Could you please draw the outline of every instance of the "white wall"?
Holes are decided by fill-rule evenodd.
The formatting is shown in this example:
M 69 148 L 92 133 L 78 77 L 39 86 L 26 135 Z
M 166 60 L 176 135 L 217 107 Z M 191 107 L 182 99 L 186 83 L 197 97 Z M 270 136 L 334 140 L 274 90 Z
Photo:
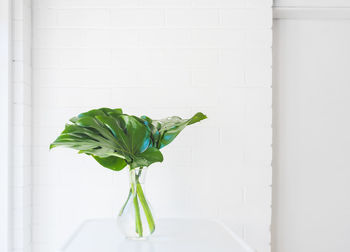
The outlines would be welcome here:
M 272 246 L 274 252 L 313 252 L 350 251 L 350 203 L 349 196 L 350 186 L 349 182 L 350 174 L 350 117 L 350 67 L 349 63 L 350 53 L 350 29 L 349 14 L 347 19 L 322 19 L 317 9 L 309 11 L 309 15 L 314 13 L 318 18 L 294 19 L 293 15 L 298 17 L 298 13 L 289 12 L 289 19 L 275 20 L 274 29 L 274 145 L 273 213 Z M 337 18 L 337 10 L 323 9 L 323 13 Z
M 348 7 L 350 6 L 350 2 L 347 0 L 275 0 L 274 2 L 274 6 L 287 7 L 318 7 L 341 7 Z
M 77 155 L 73 150 L 56 149 L 49 153 L 48 146 L 60 132 L 69 118 L 83 111 L 100 106 L 121 107 L 128 113 L 139 115 L 145 114 L 155 118 L 177 115 L 188 117 L 199 110 L 206 113 L 209 119 L 184 131 L 175 142 L 164 150 L 165 161 L 161 164 L 152 166 L 148 175 L 148 196 L 158 217 L 184 217 L 221 218 L 260 252 L 268 252 L 270 247 L 271 148 L 271 1 L 179 0 L 116 1 L 106 0 L 58 0 L 54 1 L 36 0 L 33 7 L 33 107 L 33 252 L 48 252 L 58 248 L 75 228 L 85 219 L 101 217 L 115 217 L 127 194 L 128 179 L 125 172 L 118 173 L 102 168 L 91 158 Z

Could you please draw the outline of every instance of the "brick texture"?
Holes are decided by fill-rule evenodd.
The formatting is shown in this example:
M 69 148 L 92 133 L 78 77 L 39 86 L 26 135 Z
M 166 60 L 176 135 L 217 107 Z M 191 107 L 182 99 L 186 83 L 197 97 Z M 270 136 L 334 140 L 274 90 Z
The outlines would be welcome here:
M 271 153 L 271 1 L 214 0 L 33 0 L 33 101 L 32 132 L 33 196 L 32 232 L 34 252 L 50 252 L 58 248 L 84 219 L 102 217 L 115 217 L 128 191 L 128 178 L 125 170 L 118 174 L 100 167 L 91 158 L 75 154 L 72 150 L 58 149 L 48 153 L 48 145 L 61 131 L 68 118 L 82 111 L 97 107 L 122 107 L 127 113 L 160 118 L 175 114 L 186 118 L 198 111 L 206 113 L 209 119 L 200 124 L 187 128 L 173 144 L 164 149 L 165 162 L 150 167 L 147 184 L 147 194 L 159 217 L 189 217 L 222 219 L 259 252 L 270 252 Z

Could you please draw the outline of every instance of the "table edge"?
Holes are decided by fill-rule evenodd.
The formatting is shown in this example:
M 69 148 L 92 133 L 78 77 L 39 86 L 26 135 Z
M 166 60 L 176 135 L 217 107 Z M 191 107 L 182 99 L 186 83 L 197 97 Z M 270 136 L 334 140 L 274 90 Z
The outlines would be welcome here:
M 238 235 L 227 226 L 222 220 L 218 219 L 214 219 L 196 218 L 162 218 L 160 219 L 173 220 L 191 220 L 208 221 L 213 222 L 219 225 L 220 226 L 235 240 L 248 252 L 255 252 L 257 251 L 250 246 Z M 61 248 L 59 248 L 57 252 L 61 252 L 65 250 L 72 241 L 77 235 L 82 228 L 90 222 L 96 221 L 107 220 L 115 220 L 112 218 L 97 218 L 93 219 L 88 219 L 84 221 L 74 230 L 70 236 L 70 238 L 65 242 Z

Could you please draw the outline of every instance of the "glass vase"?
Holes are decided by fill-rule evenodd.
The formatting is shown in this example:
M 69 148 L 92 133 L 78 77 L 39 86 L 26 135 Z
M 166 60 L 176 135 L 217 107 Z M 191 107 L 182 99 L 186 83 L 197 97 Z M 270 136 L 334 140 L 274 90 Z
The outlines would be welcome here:
M 146 176 L 147 168 L 137 168 L 129 171 L 130 181 L 130 188 L 128 196 L 126 201 L 122 207 L 120 211 L 117 219 L 118 225 L 120 229 L 125 236 L 130 239 L 144 239 L 150 236 L 154 232 L 155 228 L 155 223 L 154 218 L 152 214 L 152 210 L 148 201 L 146 198 L 143 190 Z

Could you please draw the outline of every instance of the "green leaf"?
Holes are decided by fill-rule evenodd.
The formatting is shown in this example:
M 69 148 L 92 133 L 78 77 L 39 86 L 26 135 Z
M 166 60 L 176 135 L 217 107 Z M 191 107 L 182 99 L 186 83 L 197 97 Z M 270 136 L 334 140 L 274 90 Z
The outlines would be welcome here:
M 80 118 L 87 117 L 92 117 L 104 115 L 108 115 L 108 113 L 113 113 L 122 114 L 122 109 L 119 108 L 115 109 L 105 108 L 101 108 L 99 109 L 94 109 L 87 112 L 82 113 L 80 114 L 76 117 L 71 118 L 70 121 L 74 123 Z
M 139 121 L 137 117 L 133 116 L 121 115 L 120 117 L 123 121 L 125 123 L 125 127 L 126 133 L 129 139 L 129 143 L 131 150 L 132 153 L 141 153 L 145 151 L 149 146 L 150 142 L 150 137 L 151 133 L 149 129 L 141 122 Z
M 192 118 L 190 118 L 187 124 L 188 125 L 190 125 L 198 122 L 207 118 L 207 116 L 200 112 L 196 113 Z
M 157 136 L 159 131 L 159 136 L 153 138 L 157 139 L 153 146 L 158 148 L 159 149 L 163 148 L 164 147 L 173 141 L 180 132 L 187 126 L 195 123 L 205 119 L 207 118 L 207 116 L 200 112 L 199 112 L 189 119 L 183 119 L 179 117 L 175 116 L 159 120 L 154 120 L 150 122 L 151 119 L 145 116 L 140 117 L 148 122 L 152 124 L 154 128 L 156 128 L 158 132 L 156 132 Z M 154 132 L 153 135 L 155 134 Z
M 151 133 L 151 137 L 152 141 L 151 145 L 154 147 L 157 147 L 157 144 L 160 138 L 160 133 L 158 129 L 160 128 L 160 124 L 155 121 L 154 122 L 154 123 L 158 125 L 154 125 L 152 120 L 152 119 L 146 116 L 141 116 L 140 120 L 150 129 Z
M 91 149 L 99 147 L 99 143 L 96 141 L 89 138 L 84 138 L 73 135 L 66 134 L 62 134 L 50 145 L 50 149 L 51 149 L 58 146 L 62 146 L 69 147 L 74 149 L 83 150 Z
M 167 145 L 174 140 L 179 133 L 187 126 L 200 121 L 206 118 L 204 114 L 198 113 L 189 119 L 182 119 L 176 116 L 160 120 L 153 120 L 146 116 L 138 117 L 130 115 L 124 114 L 121 109 L 100 108 L 91 110 L 80 114 L 70 120 L 72 124 L 67 124 L 64 130 L 50 146 L 50 149 L 60 146 L 76 149 L 81 153 L 92 156 L 95 160 L 103 166 L 116 171 L 123 169 L 128 163 L 131 169 L 148 166 L 154 163 L 163 161 L 163 156 L 159 149 Z
M 152 134 L 150 128 L 145 125 L 141 119 L 134 116 L 127 115 L 122 113 L 121 109 L 115 109 L 101 108 L 82 113 L 78 116 L 72 119 L 73 124 L 67 124 L 60 136 L 50 145 L 50 149 L 59 146 L 61 146 L 75 149 L 82 153 L 93 156 L 97 162 L 106 167 L 115 170 L 123 168 L 126 164 L 130 164 L 134 167 L 146 166 L 159 160 L 154 157 L 156 154 L 147 156 L 147 150 L 151 145 L 152 141 L 151 136 Z
M 130 166 L 131 169 L 138 167 L 147 167 L 152 164 L 156 162 L 162 162 L 163 160 L 163 156 L 161 152 L 156 148 L 154 147 L 150 147 L 144 152 L 137 155 L 134 159 Z
M 103 158 L 96 156 L 93 155 L 93 158 L 99 163 L 103 166 L 110 169 L 117 171 L 119 171 L 123 169 L 127 164 L 124 159 L 123 159 L 116 157 L 111 156 Z

